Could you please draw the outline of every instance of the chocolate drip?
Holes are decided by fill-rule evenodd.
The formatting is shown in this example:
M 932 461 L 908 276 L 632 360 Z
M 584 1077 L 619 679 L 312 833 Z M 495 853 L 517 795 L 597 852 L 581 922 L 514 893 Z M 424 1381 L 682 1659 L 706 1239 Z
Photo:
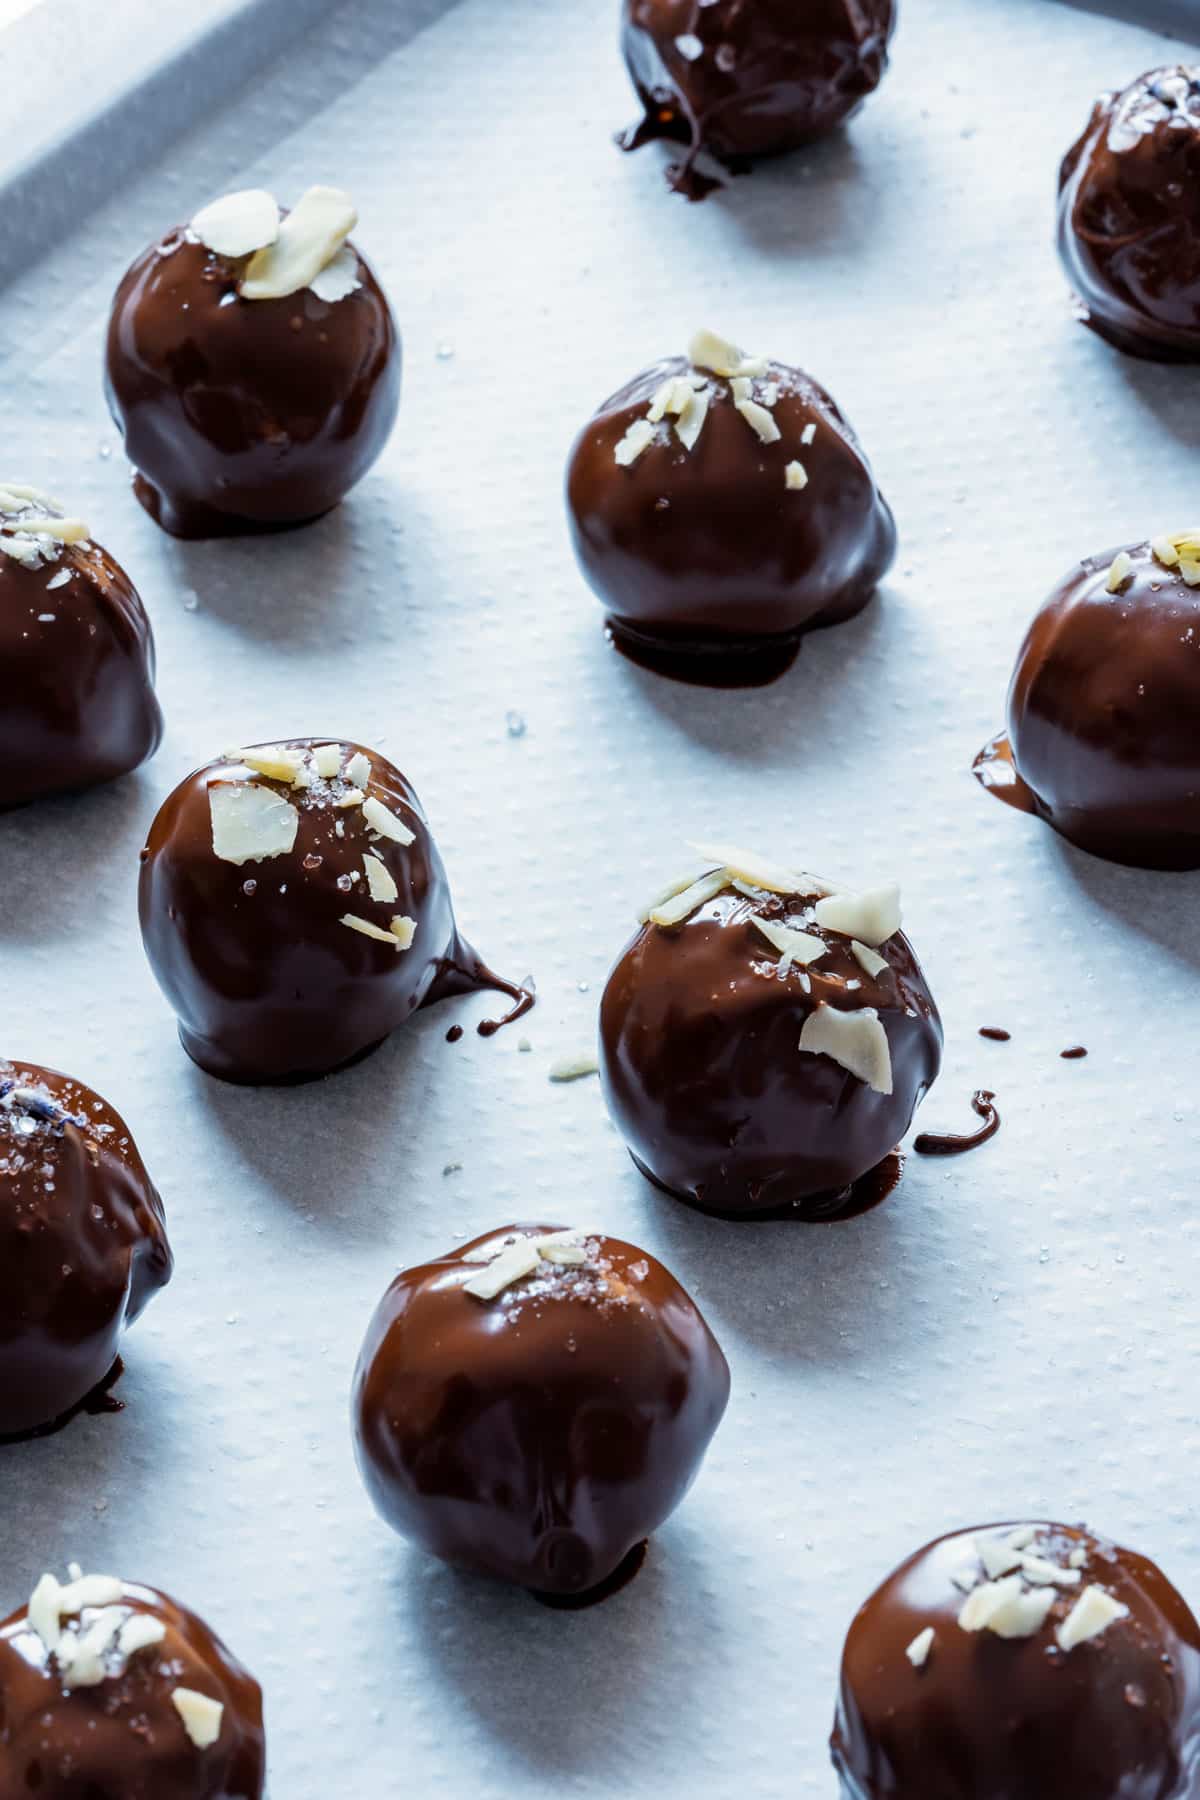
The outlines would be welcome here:
M 536 990 L 531 976 L 523 985 L 514 984 L 496 974 L 462 938 L 456 934 L 452 951 L 445 957 L 422 1005 L 432 1005 L 448 998 L 481 991 L 496 991 L 513 999 L 514 1006 L 499 1019 L 482 1021 L 476 1026 L 477 1034 L 488 1039 L 503 1027 L 524 1017 L 536 1003 Z
M 1001 1124 L 1000 1116 L 994 1104 L 995 1095 L 988 1090 L 977 1090 L 971 1098 L 972 1109 L 984 1123 L 973 1133 L 967 1135 L 922 1133 L 914 1140 L 913 1149 L 918 1154 L 929 1156 L 942 1156 L 962 1154 L 980 1146 L 995 1135 Z
M 1081 1045 L 1077 1045 L 1063 1050 L 1060 1054 L 1061 1058 L 1065 1060 L 1078 1060 L 1086 1057 L 1088 1054 L 1087 1048 Z
M 984 1027 L 979 1029 L 978 1035 L 982 1038 L 997 1042 L 1006 1042 L 1011 1040 L 1011 1033 L 1003 1028 L 993 1027 Z

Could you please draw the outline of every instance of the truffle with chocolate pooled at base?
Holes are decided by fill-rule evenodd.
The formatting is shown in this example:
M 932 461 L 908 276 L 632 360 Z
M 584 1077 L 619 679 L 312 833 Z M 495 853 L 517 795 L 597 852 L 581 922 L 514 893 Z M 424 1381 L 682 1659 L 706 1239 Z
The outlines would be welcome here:
M 687 358 L 672 357 L 647 369 L 605 402 L 579 433 L 570 454 L 566 488 L 572 541 L 582 572 L 608 611 L 613 642 L 631 658 L 663 674 L 708 685 L 745 687 L 773 680 L 792 663 L 804 632 L 844 621 L 863 609 L 894 558 L 895 524 L 855 435 L 828 393 L 800 369 L 744 352 L 707 331 L 693 337 Z
M 460 993 L 493 988 L 515 1001 L 504 1019 L 478 1025 L 482 1036 L 523 1015 L 533 1004 L 533 992 L 494 975 L 457 933 L 446 871 L 414 791 L 403 775 L 379 754 L 350 741 L 305 737 L 246 748 L 195 771 L 163 802 L 141 854 L 139 908 L 144 945 L 157 981 L 177 1014 L 181 1040 L 188 1054 L 210 1074 L 242 1083 L 298 1082 L 330 1073 L 370 1052 L 418 1008 Z
M 113 1372 L 123 1333 L 171 1276 L 173 1266 L 161 1202 L 125 1123 L 109 1104 L 81 1082 L 50 1069 L 0 1058 L 0 1439 L 37 1435 L 70 1417 Z
M 260 1687 L 200 1618 L 161 1592 L 72 1565 L 66 1584 L 44 1573 L 27 1604 L 0 1625 L 0 1795 L 8 1800 L 209 1800 L 260 1800 L 264 1784 L 265 1748 Z
M 893 1151 L 941 1066 L 941 1022 L 916 957 L 903 933 L 896 887 L 855 895 L 774 860 L 726 845 L 696 845 L 701 873 L 682 877 L 651 903 L 608 978 L 600 1009 L 600 1074 L 610 1114 L 641 1171 L 666 1192 L 706 1212 L 733 1217 L 791 1214 L 818 1219 L 861 1210 L 849 1189 Z
M 1200 206 L 1194 177 L 1200 154 L 1200 67 L 1175 65 L 1147 71 L 1123 90 L 1100 95 L 1084 132 L 1063 161 L 1060 173 L 1058 240 L 1060 255 L 1076 295 L 1081 320 L 1122 352 L 1166 362 L 1200 362 Z
M 1195 725 L 1200 706 L 1200 533 L 1200 529 L 1166 535 L 1081 561 L 1064 578 L 1035 616 L 1017 658 L 1007 698 L 1007 731 L 987 744 L 975 761 L 975 775 L 986 789 L 1017 809 L 1038 815 L 1074 844 L 1104 859 L 1139 867 L 1177 870 L 1200 868 L 1200 738 Z
M 696 167 L 701 152 L 738 173 L 754 158 L 791 151 L 831 132 L 853 115 L 884 77 L 896 12 L 893 0 L 734 0 L 622 0 L 622 50 L 645 117 L 617 138 L 628 151 L 660 138 L 687 146 L 685 160 L 668 168 L 668 184 L 691 200 L 698 200 L 722 184 Z
M 369 1493 L 381 1516 L 400 1534 L 451 1564 L 508 1581 L 547 1596 L 599 1597 L 618 1586 L 627 1561 L 685 1497 L 725 1409 L 730 1385 L 726 1360 L 694 1302 L 664 1266 L 635 1246 L 586 1230 L 530 1224 L 505 1227 L 395 1278 L 370 1323 L 355 1373 L 352 1406 L 358 1462 Z
M 140 598 L 125 572 L 90 536 L 89 526 L 25 483 L 0 483 L 0 811 L 52 795 L 90 787 L 130 772 L 151 756 L 161 740 L 163 721 L 154 690 L 155 656 L 151 627 Z
M 1200 1628 L 1187 1604 L 1153 1562 L 1080 1526 L 1032 1523 L 992 1525 L 947 1535 L 919 1551 L 886 1579 L 855 1616 L 847 1638 L 831 1749 L 844 1800 L 1190 1800 L 1200 1783 Z
M 106 396 L 136 474 L 134 485 L 139 501 L 163 528 L 178 537 L 199 538 L 284 529 L 307 523 L 335 506 L 375 462 L 392 430 L 400 403 L 400 339 L 389 305 L 369 265 L 347 238 L 358 218 L 350 197 L 335 188 L 313 187 L 289 214 L 262 190 L 245 190 L 216 200 L 139 255 L 116 290 L 107 336 Z

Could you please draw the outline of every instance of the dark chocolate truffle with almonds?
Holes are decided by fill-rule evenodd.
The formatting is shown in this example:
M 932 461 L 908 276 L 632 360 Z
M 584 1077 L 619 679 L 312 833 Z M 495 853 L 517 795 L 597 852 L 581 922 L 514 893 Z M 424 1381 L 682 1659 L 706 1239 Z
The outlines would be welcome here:
M 983 786 L 1019 809 L 1036 813 L 1077 846 L 1109 860 L 1148 868 L 1185 869 L 1200 867 L 1200 536 L 1199 530 L 1169 535 L 1084 560 L 1070 571 L 1036 615 L 1017 658 L 1007 700 L 1007 734 L 990 741 L 975 762 Z
M 200 1618 L 160 1592 L 106 1575 L 88 1575 L 73 1565 L 66 1584 L 44 1574 L 27 1604 L 0 1626 L 0 1794 L 7 1800 L 214 1800 L 260 1800 L 264 1783 L 265 1751 L 260 1687 Z
M 1200 1788 L 1200 1627 L 1186 1603 L 1154 1563 L 1081 1527 L 1041 1523 L 989 1526 L 944 1537 L 915 1554 L 885 1581 L 856 1615 L 846 1641 L 832 1751 L 845 1800 L 1191 1800 Z
M 122 568 L 91 538 L 86 522 L 68 517 L 41 491 L 24 485 L 0 484 L 0 811 L 58 793 L 90 787 L 132 771 L 154 752 L 162 735 L 162 717 L 154 692 L 155 654 L 150 624 L 139 596 Z
M 654 902 L 608 978 L 600 1009 L 600 1073 L 608 1108 L 637 1165 L 659 1187 L 706 1212 L 745 1217 L 793 1208 L 802 1216 L 827 1217 L 851 1204 L 851 1185 L 878 1165 L 898 1143 L 941 1065 L 941 1022 L 919 965 L 900 925 L 899 894 L 894 887 L 863 894 L 833 891 L 816 878 L 734 848 L 697 846 L 710 872 L 678 881 Z
M 515 1017 L 532 1005 L 532 995 L 492 974 L 457 933 L 445 869 L 413 788 L 387 760 L 351 741 L 295 738 L 244 750 L 195 771 L 167 798 L 153 823 L 142 856 L 139 907 L 144 944 L 153 972 L 178 1017 L 181 1040 L 190 1057 L 211 1074 L 245 1083 L 301 1081 L 329 1073 L 370 1051 L 421 1007 L 453 994 L 491 987 L 515 998 Z
M 848 619 L 864 607 L 894 558 L 896 538 L 893 518 L 853 432 L 826 391 L 797 368 L 742 352 L 708 332 L 694 337 L 687 357 L 654 364 L 602 405 L 573 445 L 566 480 L 572 543 L 585 577 L 605 606 L 614 637 L 630 654 L 648 656 L 668 672 L 717 683 L 752 680 L 755 659 L 765 659 L 770 675 L 787 666 L 803 632 Z
M 626 150 L 660 138 L 687 146 L 685 159 L 667 171 L 671 187 L 697 200 L 718 184 L 695 166 L 701 152 L 737 170 L 754 158 L 793 150 L 825 135 L 850 118 L 883 78 L 896 14 L 895 0 L 623 0 L 622 49 L 645 116 L 619 139 Z
M 1200 361 L 1200 130 L 1200 68 L 1177 65 L 1149 71 L 1122 91 L 1101 95 L 1084 132 L 1061 165 L 1058 219 L 1059 251 L 1079 301 L 1082 320 L 1121 351 L 1161 361 Z
M 724 1356 L 691 1298 L 661 1263 L 628 1242 L 547 1224 L 505 1227 L 395 1278 L 371 1321 L 355 1373 L 352 1404 L 359 1465 L 374 1505 L 396 1531 L 445 1561 L 549 1595 L 579 1595 L 603 1584 L 678 1505 L 691 1485 L 727 1404 L 730 1376 Z
M 108 331 L 105 394 L 136 474 L 135 493 L 157 522 L 177 537 L 202 538 L 303 525 L 334 507 L 374 464 L 395 424 L 400 392 L 400 341 L 391 310 L 371 268 L 347 238 L 358 218 L 352 203 L 340 190 L 315 186 L 286 214 L 261 190 L 245 190 L 212 203 L 137 257 L 116 291 Z
M 35 1432 L 65 1417 L 111 1375 L 124 1331 L 171 1276 L 173 1266 L 160 1200 L 121 1116 L 87 1086 L 53 1070 L 0 1059 L 0 1437 Z

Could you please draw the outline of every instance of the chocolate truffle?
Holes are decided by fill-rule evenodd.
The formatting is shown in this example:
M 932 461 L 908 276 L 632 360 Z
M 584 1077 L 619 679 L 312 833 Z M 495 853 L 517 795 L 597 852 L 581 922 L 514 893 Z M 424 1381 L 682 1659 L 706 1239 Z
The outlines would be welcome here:
M 513 1019 L 532 1006 L 532 994 L 492 973 L 457 934 L 446 871 L 414 791 L 403 775 L 381 756 L 349 741 L 297 738 L 238 751 L 193 773 L 167 798 L 153 823 L 142 855 L 139 907 L 144 944 L 153 972 L 179 1019 L 180 1038 L 188 1054 L 208 1073 L 242 1083 L 292 1082 L 327 1074 L 372 1050 L 421 1006 L 474 989 L 492 988 L 514 997 Z
M 857 1613 L 846 1640 L 832 1750 L 844 1800 L 1188 1800 L 1200 1781 L 1200 1629 L 1188 1606 L 1153 1563 L 1082 1528 L 1042 1523 L 989 1526 L 944 1537 L 920 1551 L 891 1575 Z
M 1166 536 L 1084 560 L 1069 572 L 1036 615 L 1017 658 L 1007 700 L 1008 732 L 987 745 L 976 761 L 976 774 L 988 790 L 1022 810 L 1036 812 L 1072 843 L 1103 858 L 1147 868 L 1200 868 L 1200 657 L 1200 535 L 1199 531 Z
M 1091 328 L 1124 352 L 1163 361 L 1200 361 L 1200 200 L 1195 179 L 1200 157 L 1200 69 L 1178 65 L 1150 71 L 1122 91 L 1100 96 L 1084 133 L 1061 164 L 1057 235 L 1061 257 L 1079 302 L 1080 316 Z
M 162 717 L 153 689 L 155 654 L 150 624 L 136 590 L 121 567 L 92 538 L 81 519 L 64 517 L 59 506 L 35 488 L 0 483 L 0 811 L 54 794 L 93 786 L 132 771 L 154 752 L 162 736 Z
M 609 1110 L 637 1165 L 658 1187 L 705 1211 L 732 1217 L 791 1211 L 817 1217 L 844 1210 L 854 1197 L 847 1190 L 894 1149 L 940 1067 L 942 1036 L 939 1015 L 901 923 L 898 891 L 893 887 L 853 895 L 739 849 L 695 846 L 710 872 L 678 881 L 648 908 L 608 979 L 600 1009 L 600 1075 Z
M 67 1415 L 104 1381 L 114 1366 L 123 1332 L 170 1277 L 173 1265 L 161 1204 L 123 1119 L 89 1087 L 55 1071 L 0 1059 L 0 1436 L 35 1432 Z
M 65 1586 L 45 1573 L 27 1604 L 0 1626 L 0 1794 L 9 1800 L 259 1800 L 263 1790 L 265 1754 L 261 1688 L 199 1617 L 158 1591 L 104 1575 L 84 1575 L 75 1565 Z
M 628 150 L 658 138 L 687 145 L 686 159 L 668 170 L 669 184 L 692 200 L 701 198 L 717 184 L 696 169 L 701 151 L 733 169 L 743 168 L 748 159 L 789 151 L 826 135 L 850 117 L 883 78 L 896 12 L 893 0 L 714 0 L 623 0 L 622 48 L 630 76 L 644 110 L 644 118 L 617 140 Z
M 605 402 L 575 440 L 568 467 L 567 498 L 573 545 L 584 576 L 608 610 L 613 637 L 632 654 L 648 653 L 666 672 L 720 684 L 753 680 L 753 659 L 767 655 L 769 677 L 788 665 L 803 632 L 850 618 L 865 606 L 896 553 L 895 523 L 854 434 L 827 391 L 798 369 L 741 351 L 704 331 L 691 342 L 688 358 L 670 358 L 646 370 Z
M 684 1499 L 727 1404 L 730 1376 L 724 1356 L 691 1298 L 655 1258 L 626 1242 L 584 1231 L 533 1224 L 504 1227 L 396 1278 L 375 1312 L 355 1372 L 352 1407 L 359 1465 L 370 1496 L 383 1518 L 403 1536 L 452 1564 L 550 1595 L 578 1595 L 603 1584 Z
M 294 527 L 334 507 L 374 464 L 395 424 L 400 390 L 400 342 L 390 308 L 370 266 L 347 239 L 358 218 L 347 194 L 316 186 L 283 215 L 271 195 L 251 189 L 214 202 L 139 255 L 115 294 L 107 337 L 106 396 L 136 474 L 134 489 L 146 510 L 173 536 L 199 538 Z

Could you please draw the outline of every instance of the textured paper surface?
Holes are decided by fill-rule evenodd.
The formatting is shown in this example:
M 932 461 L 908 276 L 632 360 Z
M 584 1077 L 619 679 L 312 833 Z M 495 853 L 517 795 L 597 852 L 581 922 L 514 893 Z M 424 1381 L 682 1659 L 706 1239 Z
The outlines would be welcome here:
M 123 1110 L 165 1197 L 179 1273 L 127 1342 L 126 1412 L 0 1455 L 0 1599 L 7 1608 L 68 1557 L 164 1586 L 205 1613 L 265 1684 L 276 1800 L 415 1794 L 831 1800 L 826 1739 L 841 1640 L 856 1605 L 902 1554 L 944 1528 L 1028 1513 L 1082 1519 L 1145 1549 L 1200 1597 L 1196 1481 L 1196 877 L 1141 874 L 1094 862 L 980 793 L 966 771 L 1000 718 L 1010 664 L 1030 612 L 1077 555 L 1194 521 L 1198 375 L 1124 362 L 1073 322 L 1051 245 L 1056 167 L 1099 91 L 1178 51 L 1138 29 L 1033 0 L 909 0 L 887 83 L 847 134 L 690 208 L 666 191 L 657 149 L 623 159 L 608 138 L 634 111 L 614 45 L 614 7 L 469 0 L 450 11 L 352 6 L 0 301 L 5 474 L 57 491 L 128 567 L 154 616 L 168 738 L 147 771 L 108 790 L 0 819 L 0 989 L 5 1049 L 86 1078 Z M 732 1406 L 697 1486 L 623 1596 L 576 1616 L 450 1573 L 399 1543 L 372 1515 L 351 1463 L 346 1390 L 366 1319 L 394 1270 L 512 1217 L 598 1221 L 660 1254 L 699 1297 L 734 1367 Z M 547 1067 L 588 1043 L 603 977 L 645 896 L 676 871 L 685 837 L 729 835 L 856 881 L 902 880 L 908 925 L 946 1018 L 947 1066 L 921 1117 L 926 1128 L 966 1129 L 972 1088 L 994 1087 L 1005 1125 L 992 1145 L 956 1163 L 914 1159 L 886 1208 L 844 1227 L 728 1226 L 691 1217 L 643 1184 L 606 1121 L 596 1082 L 551 1086 Z M 299 732 L 350 734 L 387 752 L 415 781 L 441 842 L 466 932 L 500 968 L 540 983 L 525 1055 L 515 1030 L 447 1045 L 446 1028 L 487 1014 L 487 998 L 430 1011 L 354 1071 L 305 1091 L 238 1091 L 193 1070 L 142 958 L 133 909 L 138 847 L 158 801 L 188 769 L 234 742 Z M 789 676 L 764 692 L 715 694 L 656 681 L 614 656 L 566 545 L 559 483 L 567 444 L 592 407 L 643 364 L 682 347 L 700 322 L 814 371 L 858 427 L 901 525 L 896 573 L 865 616 L 811 640 Z M 99 391 L 101 330 L 112 285 L 144 241 L 228 187 L 265 184 L 288 202 L 314 180 L 348 186 L 406 335 L 405 401 L 391 448 L 346 507 L 299 536 L 186 547 L 157 534 L 135 503 Z M 1007 1026 L 1010 1045 L 979 1041 L 980 1025 Z

